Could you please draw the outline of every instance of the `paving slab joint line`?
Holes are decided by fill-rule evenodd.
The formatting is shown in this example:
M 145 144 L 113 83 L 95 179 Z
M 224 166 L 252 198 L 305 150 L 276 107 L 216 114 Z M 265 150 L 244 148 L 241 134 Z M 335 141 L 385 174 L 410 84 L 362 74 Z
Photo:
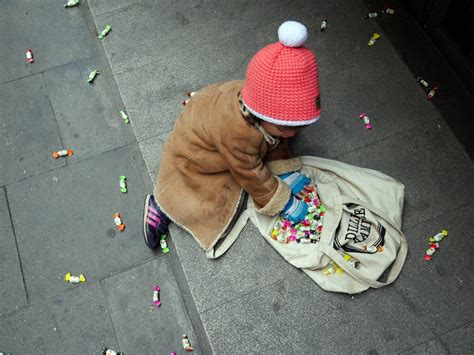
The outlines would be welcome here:
M 73 165 L 88 161 L 89 160 L 114 151 L 117 150 L 131 146 L 138 143 L 136 140 L 119 146 L 113 147 L 112 148 L 96 154 L 84 157 L 85 158 L 77 158 L 80 154 L 74 154 L 76 155 L 76 159 L 69 161 L 68 160 L 70 158 L 66 157 L 65 156 L 66 161 L 68 161 L 68 162 L 68 164 L 64 166 L 58 168 L 62 168 L 66 166 L 73 166 Z M 141 149 L 140 152 L 141 154 Z
M 14 184 L 32 178 L 32 177 L 41 176 L 53 171 L 66 167 L 67 166 L 66 164 L 61 166 L 51 168 L 36 174 L 29 175 L 21 178 L 20 179 L 9 182 L 2 186 L 0 186 L 0 188 L 2 187 L 7 188 L 8 185 Z
M 117 82 L 116 77 L 119 74 L 113 72 L 112 65 L 105 49 L 104 42 L 100 40 L 100 43 L 96 43 L 97 48 L 101 48 L 102 51 L 107 61 L 110 70 L 111 76 L 111 80 L 114 80 L 117 88 L 118 93 L 124 109 L 128 113 L 128 108 L 127 108 L 123 99 L 122 92 Z M 100 30 L 97 24 L 90 8 L 90 3 L 89 5 L 90 0 L 87 0 L 82 8 L 85 10 L 83 12 L 86 23 L 90 29 L 94 28 L 97 33 L 100 33 Z M 135 142 L 138 142 L 137 135 L 134 125 L 133 117 L 132 116 L 131 123 L 135 139 Z M 131 6 L 135 4 L 129 5 Z
M 233 303 L 238 300 L 245 297 L 268 288 L 276 284 L 286 281 L 286 280 L 287 279 L 283 278 L 275 281 L 269 284 L 261 286 L 262 287 L 257 287 L 248 291 L 248 292 L 242 294 L 237 297 L 228 300 L 204 311 L 202 312 L 203 314 L 217 309 L 225 305 Z M 298 272 L 302 272 L 301 270 Z M 294 268 L 293 266 L 290 267 Z
M 137 141 L 133 141 L 128 143 L 121 146 L 111 148 L 111 149 L 81 159 L 77 159 L 73 161 L 66 162 L 64 165 L 56 167 L 51 168 L 36 174 L 29 175 L 14 181 L 6 183 L 5 185 L 0 185 L 0 188 L 5 188 L 9 185 L 16 183 L 35 177 L 44 175 L 56 170 L 62 169 L 80 163 L 84 162 L 90 159 L 92 159 L 104 154 L 112 152 L 112 151 L 127 147 L 138 143 Z M 148 174 L 148 170 L 143 170 L 143 172 Z M 65 157 L 66 161 L 69 158 Z
M 130 266 L 121 269 L 117 271 L 114 271 L 107 275 L 103 277 L 96 279 L 101 284 L 108 279 L 115 276 L 128 272 L 133 269 L 153 261 L 158 257 L 164 257 L 164 255 L 158 254 L 157 252 L 157 254 L 138 262 Z
M 0 320 L 2 317 L 6 317 L 14 314 L 28 308 L 30 306 L 29 304 L 25 304 L 17 307 L 13 310 L 11 310 L 5 313 L 1 313 L 0 316 Z
M 5 186 L 4 190 L 4 194 L 7 206 L 7 208 L 9 216 L 12 229 L 12 233 L 14 237 L 15 245 L 19 262 L 20 269 L 22 277 L 23 285 L 25 293 L 26 301 L 26 306 L 30 305 L 28 292 L 25 280 L 23 265 L 19 251 L 18 245 L 15 228 L 13 221 L 11 210 L 8 197 L 7 191 L 7 187 Z
M 434 327 L 434 331 L 435 335 L 434 336 L 403 350 L 402 350 L 397 353 L 407 352 L 423 344 L 425 344 L 429 342 L 434 340 L 438 340 L 448 353 L 450 353 L 449 348 L 446 348 L 447 346 L 444 342 L 440 340 L 440 337 L 467 325 L 472 324 L 474 324 L 474 319 L 472 319 L 468 321 L 448 330 L 444 332 L 437 333 L 436 331 L 436 327 Z
M 65 66 L 69 65 L 72 63 L 74 63 L 82 61 L 89 60 L 95 56 L 91 56 L 84 58 L 70 61 L 66 63 L 61 64 L 51 67 L 49 67 L 41 71 L 33 73 L 20 77 L 13 79 L 0 83 L 0 86 L 6 84 L 19 80 L 25 79 L 36 75 L 44 75 L 44 73 L 49 71 L 52 70 L 58 69 Z
M 61 130 L 60 130 L 55 110 L 49 95 L 46 90 L 46 81 L 43 72 L 41 72 L 42 83 L 44 88 L 45 88 L 46 96 L 51 109 L 58 134 L 58 135 L 62 149 L 64 149 L 64 144 L 63 139 L 61 135 Z M 68 160 L 66 158 L 65 160 L 65 166 L 69 165 L 68 164 Z
M 13 79 L 0 83 L 0 86 L 6 84 L 8 84 L 15 81 L 24 79 L 40 74 L 44 73 L 43 72 L 42 70 L 41 72 L 33 73 L 29 74 L 25 76 L 20 77 Z
M 173 127 L 171 127 L 171 128 L 163 130 L 163 131 L 157 134 L 154 134 L 150 136 L 147 136 L 143 139 L 137 142 L 140 144 L 144 143 L 149 140 L 156 139 L 161 136 L 163 136 L 166 134 L 168 134 L 173 131 Z
M 112 326 L 112 328 L 116 342 L 116 343 L 119 347 L 118 351 L 119 350 L 120 352 L 121 346 L 116 331 L 114 324 L 114 322 L 112 318 L 112 314 L 110 310 L 109 305 L 107 301 L 107 297 L 105 295 L 103 287 L 102 282 L 99 281 L 99 286 L 105 303 L 107 312 L 108 315 Z
M 173 276 L 174 277 L 183 302 L 183 306 L 189 318 L 192 327 L 197 339 L 200 349 L 203 354 L 210 354 L 214 353 L 211 345 L 200 314 L 197 309 L 194 299 L 189 287 L 189 283 L 182 267 L 178 253 L 176 252 L 176 247 L 170 235 L 169 244 L 172 250 L 175 252 L 170 255 L 170 263 Z

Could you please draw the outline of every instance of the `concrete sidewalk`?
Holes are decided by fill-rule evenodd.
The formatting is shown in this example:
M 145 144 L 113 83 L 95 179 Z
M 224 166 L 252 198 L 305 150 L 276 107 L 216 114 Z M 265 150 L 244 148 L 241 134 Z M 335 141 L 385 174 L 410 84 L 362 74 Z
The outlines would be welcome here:
M 79 8 L 64 10 L 60 1 L 50 0 L 37 4 L 8 1 L 0 15 L 1 48 L 14 48 L 0 59 L 0 113 L 3 139 L 0 143 L 0 251 L 1 259 L 0 351 L 19 353 L 96 353 L 106 345 L 129 354 L 181 353 L 180 334 L 188 333 L 197 353 L 235 354 L 256 353 L 468 353 L 474 350 L 474 279 L 472 275 L 473 236 L 471 227 L 474 210 L 473 165 L 442 117 L 429 101 L 376 22 L 363 19 L 368 10 L 361 1 L 291 1 L 143 0 L 84 0 Z M 304 22 L 310 31 L 308 45 L 318 56 L 323 112 L 322 120 L 304 131 L 293 145 L 296 154 L 315 155 L 382 171 L 404 183 L 406 190 L 404 229 L 409 245 L 409 255 L 399 280 L 389 287 L 352 296 L 328 293 L 282 259 L 249 223 L 227 254 L 215 261 L 208 260 L 190 235 L 172 225 L 170 255 L 149 252 L 141 239 L 142 198 L 151 190 L 164 141 L 180 111 L 184 93 L 220 81 L 244 78 L 246 64 L 257 50 L 277 40 L 277 27 L 287 18 Z M 450 235 L 430 263 L 422 259 L 428 236 L 448 228 Z M 150 287 L 158 281 L 163 288 L 163 308 L 150 312 Z M 86 274 L 88 282 L 77 286 L 65 284 L 60 278 L 67 271 Z M 34 40 L 38 60 L 34 65 L 17 61 Z M 77 149 L 77 155 L 56 161 L 49 154 L 58 147 Z M 111 214 L 121 212 L 128 227 L 123 235 L 115 232 Z M 102 43 L 95 39 L 94 30 L 109 24 L 114 28 Z M 104 71 L 92 87 L 85 82 L 88 72 L 97 66 Z M 125 195 L 118 193 L 118 175 L 128 175 L 130 191 Z M 371 118 L 374 128 L 367 132 L 357 116 L 364 110 Z M 126 107 L 133 129 L 122 123 L 117 111 Z M 383 35 L 373 49 L 366 45 L 373 31 Z M 328 29 L 322 34 L 318 25 L 327 17 Z M 23 31 L 30 36 L 20 36 L 23 21 L 34 24 Z
M 375 21 L 363 20 L 368 8 L 361 2 L 286 1 L 232 2 L 210 1 L 122 1 L 112 3 L 90 0 L 91 11 L 98 28 L 111 23 L 116 32 L 103 44 L 124 101 L 133 119 L 133 126 L 152 180 L 159 160 L 162 143 L 181 109 L 180 103 L 186 91 L 199 89 L 213 82 L 244 78 L 245 66 L 255 51 L 277 40 L 276 31 L 282 20 L 295 19 L 307 24 L 310 32 L 309 45 L 318 55 L 324 112 L 322 120 L 306 130 L 293 146 L 297 153 L 337 159 L 353 164 L 380 170 L 402 181 L 406 187 L 406 203 L 404 229 L 409 240 L 410 255 L 402 275 L 394 286 L 352 297 L 323 292 L 304 275 L 290 266 L 258 236 L 256 229 L 250 223 L 226 256 L 216 261 L 208 261 L 190 236 L 178 228 L 171 228 L 172 238 L 211 346 L 215 353 L 359 353 L 372 352 L 389 353 L 402 351 L 419 352 L 431 349 L 458 351 L 474 347 L 472 339 L 474 314 L 472 303 L 473 279 L 470 273 L 472 245 L 470 226 L 473 210 L 472 164 L 439 114 L 430 103 Z M 431 263 L 422 261 L 427 236 L 447 227 L 453 237 L 443 247 L 442 254 Z M 364 110 L 373 118 L 374 128 L 371 132 L 363 130 L 357 116 Z M 375 31 L 383 33 L 375 48 L 368 48 L 367 41 Z M 319 25 L 324 17 L 328 17 L 328 31 L 320 34 Z
M 180 268 L 173 246 L 170 254 L 149 251 L 143 240 L 142 227 L 143 200 L 152 187 L 132 126 L 124 124 L 119 112 L 125 108 L 86 3 L 76 8 L 65 9 L 61 0 L 34 1 L 4 1 L 0 6 L 0 120 L 1 125 L 0 162 L 0 352 L 19 354 L 99 354 L 104 346 L 129 353 L 180 352 L 182 333 L 188 334 L 197 352 L 201 354 L 201 343 L 196 341 L 196 327 L 191 323 L 192 303 L 186 300 L 187 289 L 179 288 L 176 276 Z M 68 272 L 86 275 L 87 282 L 78 285 L 66 283 L 62 278 Z M 162 309 L 154 308 L 152 300 L 153 284 L 161 285 Z M 127 229 L 122 233 L 116 230 L 113 217 L 116 212 L 120 212 Z M 55 160 L 51 153 L 64 148 L 74 150 L 72 156 Z M 119 188 L 120 175 L 127 175 L 128 193 L 121 193 Z M 101 73 L 93 84 L 86 83 L 89 73 L 97 67 Z M 31 65 L 25 58 L 26 48 L 32 48 L 36 61 Z

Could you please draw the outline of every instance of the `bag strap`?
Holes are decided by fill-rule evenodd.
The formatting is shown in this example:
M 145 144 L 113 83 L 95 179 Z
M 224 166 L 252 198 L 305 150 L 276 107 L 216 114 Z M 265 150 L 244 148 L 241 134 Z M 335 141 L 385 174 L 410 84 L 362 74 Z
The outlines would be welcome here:
M 355 203 L 368 209 L 383 219 L 400 233 L 400 246 L 395 260 L 392 266 L 386 282 L 376 281 L 368 278 L 362 274 L 356 269 L 338 252 L 330 245 L 325 244 L 321 246 L 324 253 L 334 261 L 346 272 L 356 280 L 364 284 L 373 288 L 380 288 L 388 285 L 394 282 L 399 275 L 404 264 L 407 254 L 407 242 L 404 235 L 395 224 L 385 217 L 382 212 L 373 207 L 367 203 L 357 199 L 345 196 L 341 196 L 341 203 Z
M 245 226 L 249 218 L 249 215 L 246 208 L 241 214 L 235 223 L 228 235 L 224 239 L 222 243 L 216 248 L 213 247 L 206 251 L 206 257 L 209 259 L 215 259 L 221 256 L 230 248 L 237 238 L 242 230 Z

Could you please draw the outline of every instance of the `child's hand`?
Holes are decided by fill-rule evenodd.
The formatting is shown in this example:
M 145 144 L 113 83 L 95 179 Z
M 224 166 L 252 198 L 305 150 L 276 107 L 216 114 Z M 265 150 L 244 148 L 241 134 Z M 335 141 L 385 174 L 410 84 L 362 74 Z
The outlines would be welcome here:
M 311 181 L 308 177 L 297 172 L 292 172 L 294 173 L 288 173 L 280 175 L 279 176 L 282 180 L 283 181 L 289 185 L 292 191 L 292 195 L 296 196 L 299 193 L 308 185 Z
M 281 213 L 282 217 L 292 221 L 293 223 L 297 223 L 304 219 L 308 212 L 308 204 L 298 199 L 293 196 L 291 196 L 288 202 Z

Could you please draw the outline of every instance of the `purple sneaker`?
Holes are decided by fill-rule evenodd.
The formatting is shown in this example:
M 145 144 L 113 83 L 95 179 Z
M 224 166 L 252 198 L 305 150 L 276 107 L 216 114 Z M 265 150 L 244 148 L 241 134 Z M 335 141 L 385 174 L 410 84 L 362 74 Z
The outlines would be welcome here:
M 143 230 L 144 234 L 145 242 L 150 249 L 155 249 L 159 244 L 161 235 L 167 234 L 168 230 L 168 226 L 170 222 L 169 218 L 160 210 L 155 200 L 153 195 L 147 195 L 145 201 L 144 219 L 143 226 Z

